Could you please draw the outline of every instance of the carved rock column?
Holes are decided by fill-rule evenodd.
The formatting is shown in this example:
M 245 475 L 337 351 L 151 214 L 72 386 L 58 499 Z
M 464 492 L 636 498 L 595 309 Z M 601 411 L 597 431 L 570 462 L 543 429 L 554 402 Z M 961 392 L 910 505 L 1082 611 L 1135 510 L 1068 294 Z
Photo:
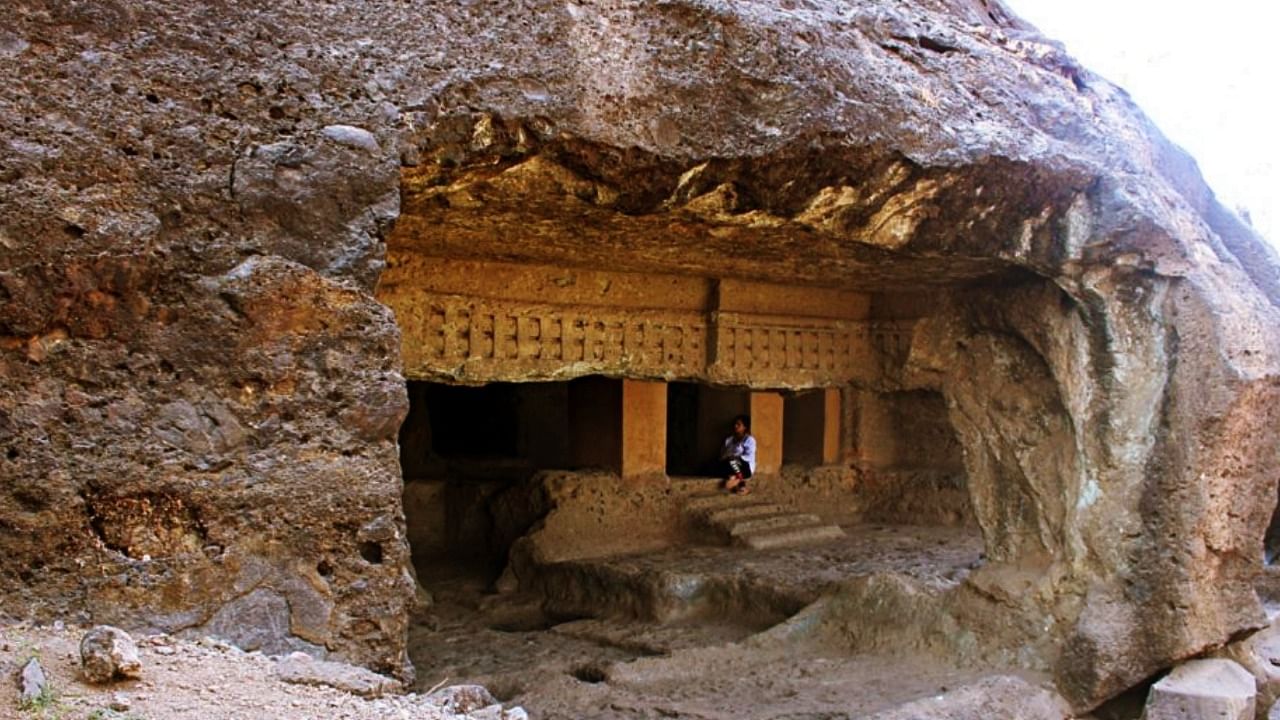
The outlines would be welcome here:
M 750 412 L 752 420 L 751 432 L 757 442 L 757 454 L 756 473 L 777 473 L 782 464 L 784 405 L 782 395 L 774 392 L 752 392 L 750 402 Z
M 628 380 L 623 380 L 622 391 L 622 436 L 621 475 L 625 478 L 639 478 L 665 475 L 666 451 L 667 397 L 667 383 L 659 381 Z

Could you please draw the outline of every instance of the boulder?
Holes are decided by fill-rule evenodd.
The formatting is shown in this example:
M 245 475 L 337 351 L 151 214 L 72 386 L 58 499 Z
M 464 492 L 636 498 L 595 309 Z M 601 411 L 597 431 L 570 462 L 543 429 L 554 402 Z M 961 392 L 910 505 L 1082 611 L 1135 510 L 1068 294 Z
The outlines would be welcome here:
M 115 627 L 101 625 L 93 628 L 84 635 L 80 644 L 81 667 L 84 678 L 90 683 L 106 683 L 123 679 L 136 679 L 140 677 L 142 668 L 136 644 L 129 634 Z

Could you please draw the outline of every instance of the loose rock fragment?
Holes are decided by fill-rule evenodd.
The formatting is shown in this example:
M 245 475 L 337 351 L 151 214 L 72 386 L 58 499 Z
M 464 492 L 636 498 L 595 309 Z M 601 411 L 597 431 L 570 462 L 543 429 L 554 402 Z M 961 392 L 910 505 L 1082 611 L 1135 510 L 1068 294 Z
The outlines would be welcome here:
M 368 131 L 362 128 L 345 125 L 330 125 L 323 128 L 323 134 L 330 139 L 340 144 L 359 149 L 363 149 L 375 154 L 380 152 L 380 147 L 375 137 Z
M 20 674 L 20 704 L 24 707 L 29 707 L 38 702 L 40 698 L 48 693 L 48 681 L 42 667 L 37 659 L 32 658 L 24 666 Z
M 1147 720 L 1251 720 L 1255 716 L 1256 693 L 1255 680 L 1249 672 L 1233 661 L 1221 659 L 1191 660 L 1179 666 L 1152 687 L 1143 716 Z
M 276 668 L 277 675 L 284 682 L 307 685 L 331 687 L 365 697 L 376 697 L 401 690 L 401 685 L 396 680 L 380 675 L 369 670 L 342 663 L 316 660 L 303 653 L 293 653 L 278 662 Z
M 458 685 L 440 689 L 428 695 L 428 699 L 437 703 L 444 709 L 455 714 L 467 714 L 493 705 L 498 702 L 485 687 L 478 685 Z
M 1273 624 L 1244 639 L 1226 646 L 1214 656 L 1237 662 L 1254 676 L 1257 692 L 1256 703 L 1256 716 L 1264 719 L 1280 697 L 1280 624 Z
M 468 717 L 477 720 L 527 720 L 527 713 L 521 708 L 504 709 L 502 705 L 497 703 L 466 714 Z
M 82 671 L 86 680 L 93 683 L 104 683 L 119 679 L 128 679 L 141 677 L 141 665 L 136 644 L 127 632 L 114 627 L 102 625 L 92 628 L 83 638 L 80 645 Z

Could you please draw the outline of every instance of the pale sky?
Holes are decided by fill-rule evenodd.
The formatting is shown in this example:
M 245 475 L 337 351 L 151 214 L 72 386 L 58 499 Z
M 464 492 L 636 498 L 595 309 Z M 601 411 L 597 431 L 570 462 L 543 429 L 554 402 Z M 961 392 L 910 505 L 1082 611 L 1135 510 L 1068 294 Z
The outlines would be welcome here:
M 1256 229 L 1276 246 L 1280 244 L 1280 92 L 1280 5 L 1272 0 L 1216 0 L 1211 3 L 1168 0 L 1004 0 L 1018 14 L 1036 26 L 1047 36 L 1060 41 L 1084 66 L 1124 88 L 1167 137 L 1190 152 L 1220 201 L 1230 209 L 1246 208 Z

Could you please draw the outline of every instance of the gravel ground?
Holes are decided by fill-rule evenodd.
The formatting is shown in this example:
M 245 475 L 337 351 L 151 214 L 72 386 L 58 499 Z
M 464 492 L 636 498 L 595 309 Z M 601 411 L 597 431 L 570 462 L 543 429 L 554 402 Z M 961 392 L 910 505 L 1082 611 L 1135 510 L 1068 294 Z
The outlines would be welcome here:
M 34 720 L 207 720 L 214 718 L 257 720 L 324 720 L 450 720 L 461 717 L 518 720 L 526 715 L 518 708 L 489 707 L 467 715 L 455 713 L 444 703 L 445 692 L 430 696 L 416 693 L 367 699 L 337 689 L 285 683 L 276 677 L 276 660 L 259 653 L 246 653 L 214 639 L 193 642 L 162 635 L 135 637 L 142 662 L 142 679 L 93 686 L 80 678 L 79 642 L 86 629 L 59 625 L 47 627 L 7 622 L 0 624 L 0 664 L 5 670 L 6 680 L 0 684 L 0 718 Z M 37 707 L 21 708 L 15 675 L 30 657 L 38 658 L 53 688 L 48 700 Z

